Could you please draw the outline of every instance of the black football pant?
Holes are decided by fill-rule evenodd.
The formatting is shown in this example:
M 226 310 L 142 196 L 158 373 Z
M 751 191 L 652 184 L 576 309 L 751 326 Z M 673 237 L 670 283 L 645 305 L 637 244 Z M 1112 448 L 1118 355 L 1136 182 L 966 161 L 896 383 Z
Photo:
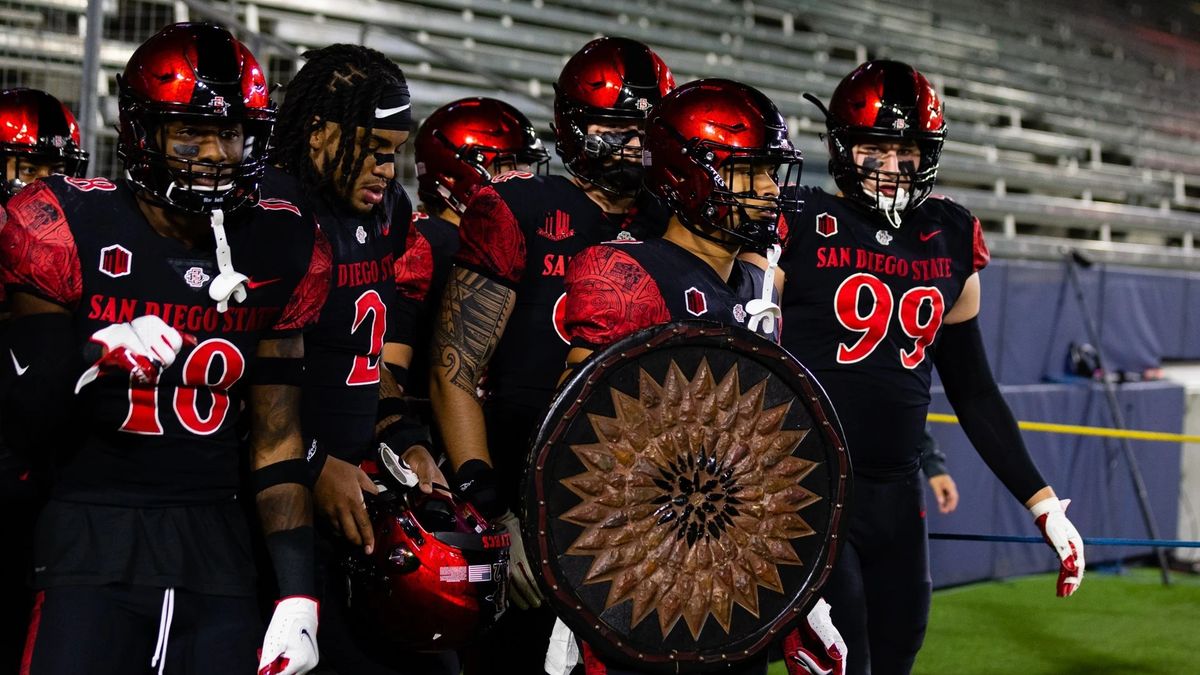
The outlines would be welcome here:
M 67 586 L 50 588 L 38 593 L 29 626 L 23 675 L 120 675 L 162 673 L 170 675 L 255 675 L 257 668 L 257 651 L 261 646 L 262 627 L 255 598 L 206 595 L 183 590 L 114 584 L 102 586 Z
M 847 675 L 908 675 L 925 636 L 930 605 L 932 584 L 929 569 L 923 486 L 920 473 L 892 480 L 875 480 L 855 475 L 846 544 L 839 553 L 834 572 L 822 591 L 831 606 L 831 619 L 847 643 Z
M 34 596 L 30 583 L 32 568 L 33 535 L 38 512 L 44 499 L 29 479 L 17 472 L 0 469 L 0 541 L 4 541 L 5 551 L 0 557 L 0 626 L 9 626 L 0 638 L 0 674 L 18 673 L 26 634 L 20 629 L 28 624 Z

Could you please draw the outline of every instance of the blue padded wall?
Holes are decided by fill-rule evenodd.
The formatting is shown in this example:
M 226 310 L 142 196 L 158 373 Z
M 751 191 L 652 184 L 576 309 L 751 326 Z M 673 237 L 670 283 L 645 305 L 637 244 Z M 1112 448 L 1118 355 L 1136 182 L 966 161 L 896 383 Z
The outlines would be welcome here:
M 1061 497 L 1073 499 L 1067 513 L 1084 536 L 1147 538 L 1126 464 L 1117 440 L 1024 431 L 1025 440 L 1043 475 Z M 1038 532 L 1025 508 L 995 479 L 956 425 L 932 424 L 932 431 L 946 454 L 948 470 L 957 483 L 961 499 L 957 512 L 944 516 L 938 513 L 932 496 L 927 496 L 929 528 L 934 532 L 1034 535 Z M 939 587 L 986 579 L 1053 570 L 1057 568 L 1055 554 L 1045 545 L 931 541 L 932 580 Z M 1042 384 L 1002 388 L 1005 396 L 1018 419 L 1074 424 L 1113 426 L 1103 391 L 1098 385 Z M 1181 449 L 1178 443 L 1132 442 L 1133 452 L 1145 479 L 1160 535 L 1170 538 L 1176 532 Z M 1184 387 L 1164 382 L 1121 384 L 1118 398 L 1130 428 L 1181 432 L 1184 409 Z M 1089 565 L 1147 554 L 1149 550 L 1124 547 L 1091 547 L 1086 552 Z M 940 389 L 934 391 L 933 412 L 953 412 Z

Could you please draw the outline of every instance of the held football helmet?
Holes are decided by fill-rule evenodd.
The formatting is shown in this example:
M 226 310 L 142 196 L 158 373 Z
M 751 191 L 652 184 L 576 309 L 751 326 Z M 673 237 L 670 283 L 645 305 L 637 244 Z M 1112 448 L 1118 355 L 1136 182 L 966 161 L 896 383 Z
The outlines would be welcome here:
M 478 187 L 491 180 L 493 170 L 499 166 L 529 165 L 534 173 L 543 173 L 548 169 L 549 156 L 526 116 L 509 104 L 492 98 L 475 97 L 458 100 L 438 108 L 425 121 L 417 132 L 414 144 L 420 198 L 427 206 L 438 210 L 448 208 L 460 214 L 465 210 L 466 202 Z
M 227 212 L 256 201 L 275 115 L 263 70 L 249 50 L 225 29 L 208 23 L 181 23 L 168 26 L 141 45 L 130 59 L 122 76 L 118 76 L 120 113 L 118 152 L 131 185 L 145 196 L 167 207 L 204 215 L 218 209 Z M 241 122 L 244 142 L 242 156 L 237 162 L 222 163 L 171 156 L 161 144 L 160 125 L 178 119 Z
M 934 186 L 946 132 L 942 101 L 926 77 L 907 64 L 885 59 L 863 63 L 843 79 L 834 92 L 826 115 L 831 173 L 842 193 L 883 213 L 894 227 L 899 227 L 903 217 L 916 208 L 930 195 Z M 872 157 L 860 165 L 854 161 L 853 148 L 856 144 L 871 143 L 915 143 L 920 152 L 919 165 L 907 160 L 898 162 L 899 171 L 884 171 Z M 875 185 L 896 186 L 894 197 L 865 189 L 864 182 L 869 180 Z
M 56 98 L 45 92 L 35 89 L 17 88 L 0 91 L 0 165 L 5 172 L 0 188 L 0 205 L 6 203 L 10 197 L 27 184 L 22 175 L 22 167 L 45 166 L 52 167 L 69 176 L 82 177 L 87 169 L 87 153 L 82 150 L 79 129 L 75 118 L 69 109 Z M 15 159 L 12 173 L 8 172 L 8 159 Z
M 570 173 L 615 195 L 625 197 L 636 195 L 641 186 L 641 144 L 633 144 L 649 112 L 675 84 L 673 76 L 662 59 L 644 44 L 627 38 L 602 37 L 588 43 L 566 63 L 555 86 L 555 118 L 556 150 Z M 592 134 L 587 133 L 589 123 L 618 128 L 637 126 L 638 130 Z
M 374 646 L 373 658 L 400 667 L 398 651 L 438 651 L 461 648 L 488 629 L 505 610 L 510 536 L 502 525 L 487 522 L 469 503 L 437 488 L 431 495 L 392 483 L 375 498 L 368 497 L 368 507 L 376 539 L 375 552 L 365 557 L 359 548 L 349 553 L 343 563 L 347 585 L 347 615 L 355 634 L 363 637 L 359 644 Z
M 752 184 L 755 169 L 767 168 L 776 186 L 798 182 L 802 164 L 802 153 L 790 143 L 786 122 L 772 101 L 753 87 L 723 79 L 706 79 L 684 84 L 663 98 L 647 121 L 645 161 L 646 170 L 645 183 L 648 190 L 662 199 L 687 227 L 704 238 L 723 243 L 736 243 L 763 249 L 778 242 L 778 218 L 801 207 L 800 200 L 780 198 L 779 194 L 757 194 Z M 731 182 L 738 173 L 744 174 L 742 191 L 736 191 Z

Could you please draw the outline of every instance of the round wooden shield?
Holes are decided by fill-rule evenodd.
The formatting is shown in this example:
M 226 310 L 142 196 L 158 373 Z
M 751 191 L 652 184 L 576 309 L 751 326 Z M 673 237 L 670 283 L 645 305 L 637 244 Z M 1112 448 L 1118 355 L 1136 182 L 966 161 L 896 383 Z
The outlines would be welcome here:
M 797 360 L 780 347 L 742 328 L 695 322 L 679 322 L 642 331 L 604 350 L 585 363 L 559 391 L 531 449 L 525 489 L 524 547 L 548 599 L 575 634 L 612 661 L 658 672 L 702 672 L 747 658 L 762 649 L 804 612 L 831 570 L 850 479 L 850 464 L 836 416 L 821 387 Z

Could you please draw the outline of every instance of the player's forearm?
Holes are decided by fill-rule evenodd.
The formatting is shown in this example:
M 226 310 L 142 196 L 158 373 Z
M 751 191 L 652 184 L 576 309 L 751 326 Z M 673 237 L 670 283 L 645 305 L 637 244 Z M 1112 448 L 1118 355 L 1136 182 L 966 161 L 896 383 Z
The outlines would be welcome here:
M 298 596 L 315 596 L 314 538 L 309 469 L 304 459 L 299 424 L 300 389 L 290 385 L 254 385 L 250 390 L 251 430 L 250 442 L 252 474 L 259 520 L 277 577 L 281 597 Z
M 973 319 L 944 327 L 936 356 L 936 364 L 948 398 L 959 418 L 960 425 L 977 451 L 994 473 L 1017 499 L 1024 503 L 1046 488 L 1047 484 L 1036 467 L 1023 441 L 1015 418 L 999 391 L 988 365 L 977 320 Z
M 250 433 L 251 467 L 256 470 L 271 464 L 291 459 L 304 459 L 303 444 L 299 426 L 300 387 L 288 385 L 253 385 L 250 391 L 251 426 Z
M 481 403 L 474 393 L 469 393 L 443 380 L 435 371 L 430 380 L 430 395 L 435 419 L 447 454 L 455 470 L 468 460 L 477 459 L 492 464 L 487 444 L 485 419 Z
M 508 319 L 515 305 L 516 293 L 511 289 L 470 270 L 455 267 L 444 292 L 430 354 L 431 366 L 430 387 L 431 401 L 449 456 L 455 468 L 471 459 L 481 459 L 491 464 L 487 447 L 485 422 L 482 407 L 476 391 L 482 376 L 501 339 Z
M 431 435 L 429 431 L 429 421 L 417 415 L 404 397 L 404 391 L 395 374 L 395 364 L 388 362 L 386 367 L 380 370 L 379 397 L 378 411 L 375 430 L 377 440 L 388 445 L 390 449 L 399 454 L 403 454 L 415 445 L 423 446 L 432 452 Z

